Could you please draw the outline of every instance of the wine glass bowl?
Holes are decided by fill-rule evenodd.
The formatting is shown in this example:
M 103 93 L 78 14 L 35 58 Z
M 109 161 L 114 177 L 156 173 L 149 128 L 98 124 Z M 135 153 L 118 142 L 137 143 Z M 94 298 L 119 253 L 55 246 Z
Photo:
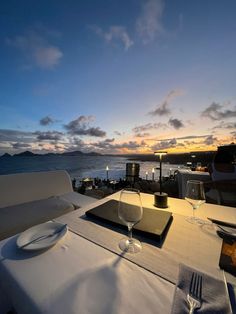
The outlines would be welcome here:
M 203 182 L 196 180 L 188 180 L 187 183 L 185 199 L 192 207 L 193 211 L 193 215 L 186 220 L 190 221 L 188 222 L 200 224 L 202 223 L 202 220 L 196 217 L 195 216 L 195 210 L 199 208 L 206 200 L 205 201 L 205 196 Z
M 133 189 L 123 189 L 120 193 L 120 198 L 118 208 L 118 215 L 120 219 L 128 228 L 129 236 L 128 238 L 123 238 L 119 243 L 120 250 L 130 253 L 136 253 L 141 251 L 142 247 L 141 243 L 137 240 L 132 237 L 132 227 L 136 224 L 142 219 L 143 211 L 140 194 L 139 190 Z

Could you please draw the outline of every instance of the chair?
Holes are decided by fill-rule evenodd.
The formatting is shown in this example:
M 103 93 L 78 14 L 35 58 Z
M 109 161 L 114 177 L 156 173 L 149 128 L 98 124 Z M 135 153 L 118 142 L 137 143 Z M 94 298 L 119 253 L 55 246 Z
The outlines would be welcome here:
M 204 183 L 205 188 L 209 191 L 206 192 L 207 201 L 215 203 L 221 205 L 232 206 L 236 206 L 236 167 L 234 163 L 234 155 L 228 152 L 224 151 L 218 151 L 215 156 L 214 160 L 208 167 L 211 178 L 211 181 L 205 182 Z

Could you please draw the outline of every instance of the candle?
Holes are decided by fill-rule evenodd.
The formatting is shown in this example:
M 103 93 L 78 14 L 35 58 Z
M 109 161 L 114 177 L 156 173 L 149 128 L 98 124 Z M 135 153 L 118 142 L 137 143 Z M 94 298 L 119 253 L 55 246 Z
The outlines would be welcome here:
M 106 170 L 106 174 L 107 180 L 108 182 L 108 178 L 109 176 L 108 175 L 109 171 L 109 167 L 107 165 Z
M 154 181 L 155 169 L 156 168 L 152 168 L 152 181 Z
M 148 180 L 148 172 L 146 172 L 146 180 Z

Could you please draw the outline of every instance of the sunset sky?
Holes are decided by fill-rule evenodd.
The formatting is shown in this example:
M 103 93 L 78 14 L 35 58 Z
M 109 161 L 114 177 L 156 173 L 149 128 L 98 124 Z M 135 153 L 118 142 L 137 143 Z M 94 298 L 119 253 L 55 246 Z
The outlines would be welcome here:
M 28 1 L 11 0 L 0 3 L 0 154 L 7 152 L 12 154 L 27 150 L 39 153 L 78 150 L 85 152 L 92 151 L 103 153 L 150 153 L 163 148 L 169 152 L 184 152 L 200 150 L 216 150 L 217 146 L 236 142 L 236 0 L 230 0 L 99 0 L 67 0 Z

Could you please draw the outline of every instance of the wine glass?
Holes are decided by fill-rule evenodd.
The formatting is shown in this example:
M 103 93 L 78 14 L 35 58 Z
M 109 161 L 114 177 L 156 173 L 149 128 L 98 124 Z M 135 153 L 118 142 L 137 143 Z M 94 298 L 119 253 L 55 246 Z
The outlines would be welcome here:
M 141 243 L 137 240 L 132 237 L 132 227 L 136 224 L 142 219 L 143 211 L 140 194 L 139 190 L 128 188 L 130 189 L 125 189 L 121 190 L 119 203 L 118 208 L 118 215 L 121 220 L 126 224 L 128 228 L 128 232 L 129 238 L 124 238 L 119 242 L 119 246 L 122 251 L 130 253 L 136 253 L 141 251 L 142 247 Z
M 191 205 L 193 209 L 193 215 L 192 217 L 188 217 L 188 222 L 198 224 L 202 224 L 203 222 L 204 221 L 196 217 L 195 216 L 195 210 L 199 208 L 206 200 L 205 199 L 205 195 L 204 191 L 203 182 L 201 181 L 194 180 L 190 180 L 188 181 L 187 182 L 186 193 L 185 200 L 189 202 Z

